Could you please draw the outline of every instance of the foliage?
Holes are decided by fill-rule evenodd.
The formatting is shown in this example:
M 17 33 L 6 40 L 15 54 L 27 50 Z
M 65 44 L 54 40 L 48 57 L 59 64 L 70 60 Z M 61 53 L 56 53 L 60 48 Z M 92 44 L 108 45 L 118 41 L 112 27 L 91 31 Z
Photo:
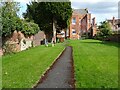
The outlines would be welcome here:
M 15 54 L 7 55 L 2 57 L 2 66 L 3 64 L 2 71 L 2 88 L 32 88 L 37 82 L 48 67 L 52 64 L 54 60 L 59 54 L 63 49 L 64 48 L 63 45 L 59 44 L 55 44 L 57 45 L 54 47 L 50 47 L 46 48 L 43 44 L 43 46 L 39 46 L 34 48 L 32 48 L 28 50 L 23 51 Z M 47 52 L 47 57 L 46 55 Z
M 3 25 L 2 32 L 2 37 L 6 37 L 11 35 L 15 30 L 20 31 L 21 31 L 26 35 L 31 35 L 32 33 L 32 35 L 37 33 L 39 30 L 39 29 L 38 25 L 32 22 L 26 22 L 25 20 L 21 20 L 18 16 L 17 13 L 19 10 L 19 3 L 15 2 L 3 2 L 2 5 L 1 10 L 2 8 L 2 16 L 1 14 L 2 18 L 2 27 Z
M 26 22 L 25 20 L 21 20 L 17 14 L 19 10 L 20 9 L 19 4 L 18 2 L 2 2 L 0 3 L 1 7 L 0 5 L 1 14 L 0 21 L 2 21 L 2 23 L 0 28 L 0 30 L 2 26 L 2 30 L 0 32 L 0 36 L 2 36 L 3 41 L 2 45 L 5 51 L 5 53 L 12 53 L 17 51 L 16 48 L 16 44 L 10 44 L 10 43 L 9 41 L 6 45 L 6 43 L 8 39 L 9 36 L 10 38 L 12 34 L 15 30 L 20 31 L 26 35 L 33 35 L 35 34 L 40 30 L 38 25 L 32 22 Z
M 73 48 L 73 56 L 74 60 L 75 74 L 76 84 L 76 88 L 118 88 L 118 48 L 120 48 L 120 44 L 119 46 L 118 43 L 108 42 L 103 43 L 102 41 L 96 40 L 92 40 L 89 39 L 85 40 L 74 40 L 70 41 L 70 46 L 74 47 Z
M 46 32 L 51 32 L 53 30 L 52 23 L 56 21 L 56 25 L 57 23 L 56 27 L 58 30 L 63 28 L 67 28 L 70 23 L 70 18 L 72 14 L 71 3 L 69 2 L 31 2 L 29 6 L 27 3 L 27 11 L 28 12 L 24 13 L 24 18 L 29 18 L 29 20 L 34 20 L 35 22 L 35 23 L 39 24 L 40 29 L 45 31 Z
M 37 33 L 38 33 L 39 29 L 40 30 L 38 25 L 32 22 L 30 22 L 22 21 L 23 27 L 24 28 L 20 31 L 22 32 L 26 35 L 33 35 Z
M 0 7 L 2 11 L 1 13 L 2 25 L 3 26 L 2 29 L 2 35 L 3 37 L 11 35 L 14 30 L 21 30 L 22 27 L 21 26 L 22 22 L 21 21 L 17 15 L 17 13 L 19 10 L 19 3 L 17 2 L 1 2 L 1 7 Z
M 101 22 L 101 25 L 98 27 L 100 31 L 97 35 L 103 38 L 105 38 L 111 35 L 112 34 L 110 25 L 109 24 L 107 21 Z

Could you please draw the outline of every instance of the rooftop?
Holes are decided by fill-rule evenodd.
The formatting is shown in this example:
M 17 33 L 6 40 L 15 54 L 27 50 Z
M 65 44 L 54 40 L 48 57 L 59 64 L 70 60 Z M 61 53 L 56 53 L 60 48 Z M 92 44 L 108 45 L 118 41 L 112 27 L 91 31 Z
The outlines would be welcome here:
M 83 15 L 88 13 L 88 9 L 87 8 L 85 9 L 73 9 L 73 13 L 76 13 L 83 14 Z
M 115 24 L 120 24 L 120 19 L 115 19 Z M 108 19 L 107 21 L 111 23 L 113 22 L 113 19 Z

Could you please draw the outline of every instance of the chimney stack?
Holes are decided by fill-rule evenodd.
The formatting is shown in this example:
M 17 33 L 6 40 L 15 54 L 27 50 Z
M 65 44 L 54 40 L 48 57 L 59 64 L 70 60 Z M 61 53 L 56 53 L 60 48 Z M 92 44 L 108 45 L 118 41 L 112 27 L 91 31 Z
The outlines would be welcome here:
M 88 14 L 88 8 L 85 8 L 85 9 Z
M 94 27 L 95 23 L 95 16 L 92 20 L 92 24 Z
M 112 24 L 114 25 L 115 23 L 115 17 L 113 16 Z

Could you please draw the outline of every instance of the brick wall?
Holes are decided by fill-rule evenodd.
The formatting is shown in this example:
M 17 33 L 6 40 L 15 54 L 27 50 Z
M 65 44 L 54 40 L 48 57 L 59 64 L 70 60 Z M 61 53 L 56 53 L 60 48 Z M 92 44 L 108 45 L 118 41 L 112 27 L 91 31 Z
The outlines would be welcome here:
M 91 27 L 91 14 L 81 15 L 77 14 L 79 15 L 75 14 L 76 15 L 73 14 L 71 18 L 70 29 L 70 39 L 79 39 L 83 33 L 85 33 L 89 31 Z M 76 23 L 74 24 L 72 24 L 72 19 L 75 18 L 76 18 Z M 76 34 L 74 34 L 72 33 L 72 29 L 75 29 L 76 30 Z
M 97 27 L 96 20 L 95 16 L 92 20 L 92 28 L 93 32 L 92 30 L 92 36 L 95 36 L 97 33 Z
M 80 23 L 80 19 L 79 15 L 72 15 L 71 19 L 70 28 L 70 39 L 79 39 L 80 30 L 80 26 L 81 27 L 79 23 Z M 76 18 L 76 23 L 74 24 L 72 24 L 72 18 Z M 76 32 L 76 34 L 71 33 L 73 32 L 73 30 L 72 32 L 73 28 Z

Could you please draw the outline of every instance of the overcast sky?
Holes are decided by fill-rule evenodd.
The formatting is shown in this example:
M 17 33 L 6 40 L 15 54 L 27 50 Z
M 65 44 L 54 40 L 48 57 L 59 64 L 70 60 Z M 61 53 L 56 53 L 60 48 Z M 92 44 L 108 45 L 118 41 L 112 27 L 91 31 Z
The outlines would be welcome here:
M 107 1 L 103 0 L 90 0 L 92 1 L 88 0 L 81 1 L 75 0 L 71 0 L 72 4 L 72 8 L 76 9 L 80 9 L 87 8 L 89 12 L 90 14 L 91 12 L 92 18 L 95 17 L 96 17 L 96 23 L 99 24 L 99 22 L 103 21 L 107 19 L 112 19 L 113 15 L 115 18 L 118 18 L 118 4 L 119 0 L 111 0 Z M 20 17 L 22 13 L 26 11 L 26 3 L 29 3 L 30 0 L 23 0 L 19 1 L 22 3 L 20 3 L 21 7 L 20 12 Z

